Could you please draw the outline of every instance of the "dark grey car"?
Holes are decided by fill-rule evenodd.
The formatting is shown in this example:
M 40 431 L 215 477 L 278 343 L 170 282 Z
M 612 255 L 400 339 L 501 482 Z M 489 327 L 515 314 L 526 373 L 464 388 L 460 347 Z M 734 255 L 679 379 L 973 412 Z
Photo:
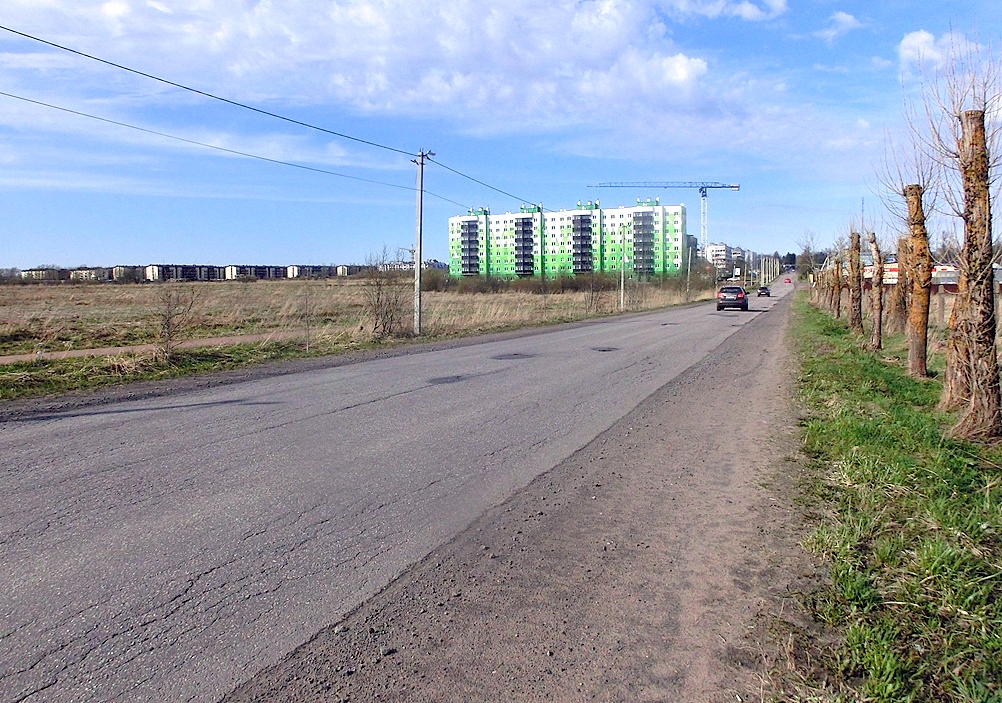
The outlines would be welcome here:
M 748 311 L 748 294 L 742 286 L 728 285 L 720 288 L 717 295 L 716 309 L 719 311 L 725 308 L 738 308 L 744 311 Z

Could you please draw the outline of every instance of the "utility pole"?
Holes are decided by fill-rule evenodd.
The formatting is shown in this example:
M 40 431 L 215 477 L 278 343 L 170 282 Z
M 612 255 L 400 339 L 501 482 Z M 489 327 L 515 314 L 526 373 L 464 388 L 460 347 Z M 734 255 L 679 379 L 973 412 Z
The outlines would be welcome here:
M 621 261 L 620 302 L 620 312 L 625 312 L 625 231 L 622 224 L 620 226 Z
M 414 279 L 414 306 L 413 333 L 416 337 L 421 335 L 421 297 L 422 257 L 423 211 L 423 171 L 426 157 L 435 156 L 434 152 L 420 150 L 413 162 L 417 165 L 417 171 L 416 238 L 414 254 L 414 264 L 415 268 Z
M 693 247 L 688 247 L 688 259 L 686 279 L 686 302 L 689 302 L 690 298 L 690 280 L 691 276 L 692 254 Z

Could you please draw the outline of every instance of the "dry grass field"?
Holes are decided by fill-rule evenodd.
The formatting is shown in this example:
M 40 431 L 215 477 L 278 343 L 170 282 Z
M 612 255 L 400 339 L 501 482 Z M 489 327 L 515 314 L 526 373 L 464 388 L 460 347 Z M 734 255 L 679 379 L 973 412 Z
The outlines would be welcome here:
M 162 350 L 75 358 L 47 359 L 42 353 L 158 344 L 158 332 L 163 321 L 164 284 L 0 285 L 0 355 L 32 355 L 30 360 L 0 365 L 0 400 L 55 394 L 139 380 L 157 380 L 244 367 L 268 361 L 342 353 L 364 347 L 405 342 L 412 335 L 413 289 L 408 283 L 394 287 L 399 323 L 391 337 L 375 335 L 372 308 L 366 297 L 373 289 L 370 282 L 357 280 L 291 281 L 176 283 L 176 291 L 193 292 L 195 300 L 190 326 L 174 340 L 228 338 L 224 345 L 182 349 L 166 355 Z M 616 313 L 619 306 L 619 291 L 608 290 L 599 292 L 534 293 L 522 291 L 483 293 L 457 292 L 424 292 L 422 339 L 456 337 L 575 320 Z M 630 284 L 627 289 L 627 311 L 659 309 L 684 302 L 685 294 L 673 285 Z M 710 289 L 692 294 L 694 299 L 711 297 Z M 276 335 L 261 340 L 246 335 Z
M 158 326 L 157 285 L 90 285 L 0 285 L 0 355 L 138 345 L 154 343 Z M 317 340 L 366 341 L 372 332 L 364 297 L 365 281 L 318 280 L 199 283 L 182 284 L 196 290 L 196 316 L 188 337 L 205 338 L 311 329 Z M 431 337 L 460 335 L 572 320 L 616 312 L 619 302 L 618 290 L 597 293 L 571 292 L 544 295 L 522 292 L 483 293 L 423 292 L 423 333 Z M 628 291 L 627 309 L 634 311 L 660 308 L 684 302 L 684 296 L 675 290 L 645 285 L 630 285 Z M 410 332 L 412 292 L 405 288 L 402 335 Z

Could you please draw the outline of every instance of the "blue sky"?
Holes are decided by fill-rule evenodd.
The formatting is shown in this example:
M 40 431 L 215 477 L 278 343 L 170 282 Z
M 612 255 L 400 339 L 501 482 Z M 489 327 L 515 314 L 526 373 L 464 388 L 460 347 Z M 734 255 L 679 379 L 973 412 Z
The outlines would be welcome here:
M 742 191 L 710 191 L 710 239 L 765 252 L 795 250 L 807 229 L 823 244 L 834 240 L 859 213 L 861 197 L 875 218 L 883 214 L 872 187 L 886 137 L 901 134 L 903 92 L 914 84 L 919 54 L 934 61 L 954 33 L 991 41 L 1002 22 L 1002 4 L 994 0 L 845 2 L 780 0 L 586 0 L 540 3 L 534 0 L 107 0 L 3 0 L 0 24 L 211 93 L 407 152 L 430 149 L 442 163 L 519 197 L 511 199 L 432 164 L 425 169 L 426 189 L 457 203 L 506 212 L 529 200 L 554 209 L 597 197 L 608 207 L 652 197 L 689 206 L 689 234 L 699 235 L 698 192 L 588 188 L 601 181 L 678 180 L 739 182 Z M 311 131 L 173 88 L 0 31 L 0 91 L 217 146 L 400 186 L 385 187 L 235 156 L 0 96 L 0 267 L 181 263 L 360 263 L 375 251 L 413 246 L 415 168 L 404 155 Z M 466 208 L 428 196 L 425 202 L 425 256 L 447 259 L 447 218 Z

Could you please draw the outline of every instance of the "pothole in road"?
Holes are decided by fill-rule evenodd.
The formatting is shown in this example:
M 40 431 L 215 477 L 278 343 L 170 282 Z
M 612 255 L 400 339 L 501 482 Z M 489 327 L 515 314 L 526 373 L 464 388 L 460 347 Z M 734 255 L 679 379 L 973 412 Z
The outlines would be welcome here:
M 522 353 L 504 353 L 500 354 L 490 357 L 495 360 L 517 360 L 533 358 L 534 354 Z
M 618 351 L 618 348 L 610 347 L 595 347 L 591 350 L 604 353 L 609 352 Z
M 428 384 L 437 385 L 457 383 L 467 379 L 462 375 L 456 375 L 454 376 L 450 376 L 433 378 L 428 380 Z

